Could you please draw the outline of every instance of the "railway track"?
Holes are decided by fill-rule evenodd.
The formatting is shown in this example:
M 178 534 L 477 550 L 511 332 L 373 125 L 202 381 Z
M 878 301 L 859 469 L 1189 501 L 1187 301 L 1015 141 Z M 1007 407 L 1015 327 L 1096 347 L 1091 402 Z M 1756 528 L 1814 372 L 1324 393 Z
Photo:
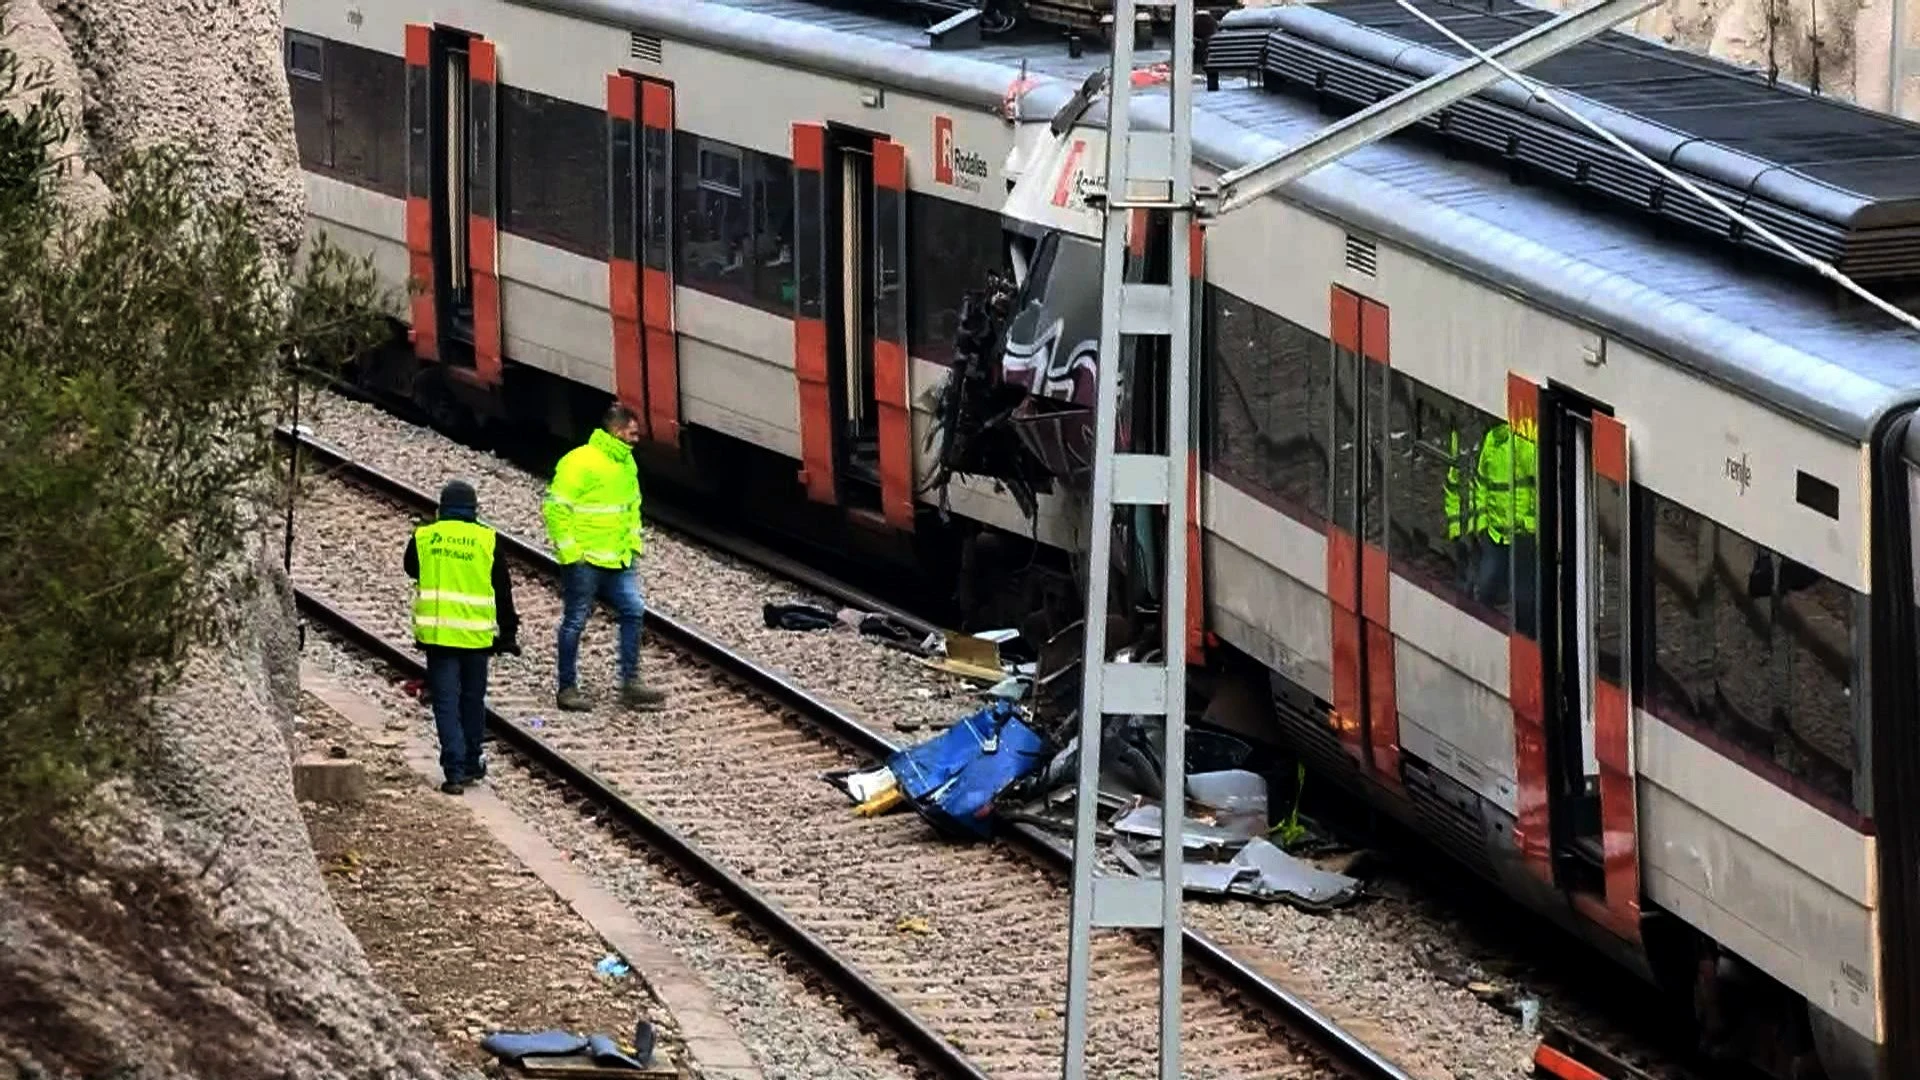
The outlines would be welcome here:
M 500 741 L 680 864 L 837 988 L 849 1005 L 881 1025 L 923 1066 L 944 1076 L 1059 1076 L 1066 933 L 1065 853 L 1054 838 L 1026 827 L 1005 830 L 1017 843 L 958 846 L 934 842 L 912 814 L 860 821 L 817 774 L 884 756 L 894 744 L 828 703 L 683 623 L 649 612 L 647 676 L 674 696 L 667 712 L 637 716 L 600 708 L 589 714 L 551 715 L 550 663 L 496 664 L 491 722 Z M 399 570 L 398 539 L 434 498 L 314 440 L 301 440 L 301 452 L 325 468 L 307 481 L 293 569 L 303 609 L 391 665 L 418 672 L 406 621 L 411 584 Z M 1407 1074 L 1202 934 L 1188 930 L 1184 1036 L 1188 1076 L 1305 1077 L 1335 1072 L 1374 1080 L 1401 1080 Z M 1146 1075 L 1154 1070 L 1138 1032 L 1150 1030 L 1157 1012 L 1157 959 L 1150 944 L 1129 936 L 1105 935 L 1096 942 L 1098 970 L 1117 973 L 1095 988 L 1096 1072 L 1101 1075 Z M 513 562 L 529 651 L 546 651 L 530 628 L 556 625 L 560 604 L 545 554 L 503 534 L 500 548 Z M 610 633 L 596 625 L 583 648 L 583 673 L 610 669 Z

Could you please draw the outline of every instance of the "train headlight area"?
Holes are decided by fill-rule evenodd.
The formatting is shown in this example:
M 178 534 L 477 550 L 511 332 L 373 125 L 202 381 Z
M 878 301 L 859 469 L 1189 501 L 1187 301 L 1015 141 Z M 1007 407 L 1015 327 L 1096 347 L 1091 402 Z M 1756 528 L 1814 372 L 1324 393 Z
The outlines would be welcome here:
M 1187 461 L 1189 504 L 1128 518 L 1113 542 L 1115 634 L 1145 641 L 1166 605 L 1159 564 L 1173 528 L 1186 536 L 1184 640 L 1198 695 L 1234 689 L 1243 732 L 1295 755 L 1658 989 L 1716 1045 L 1760 1047 L 1778 1075 L 1819 1068 L 1832 1078 L 1920 1076 L 1920 830 L 1897 796 L 1920 782 L 1913 505 L 1920 496 L 1920 332 L 1920 127 L 1627 34 L 1608 33 L 1525 69 L 1611 138 L 1551 110 L 1505 78 L 1184 238 L 1143 197 L 1124 261 L 1131 285 L 1191 272 L 1192 437 L 1174 447 L 1153 345 L 1126 363 L 1117 415 L 1128 446 Z M 364 385 L 409 397 L 446 426 L 580 436 L 611 395 L 642 413 L 645 480 L 718 495 L 738 516 L 953 589 L 972 621 L 1047 641 L 1080 617 L 1100 338 L 1107 114 L 1102 3 L 859 6 L 795 0 L 285 0 L 286 62 L 313 228 L 368 256 L 398 292 L 395 346 L 355 373 Z M 1333 0 L 1218 14 L 1194 83 L 1194 181 L 1204 188 L 1448 67 L 1475 49 L 1536 29 L 1550 15 L 1509 1 Z M 1165 19 L 1145 7 L 1134 29 L 1136 128 L 1167 94 Z M 1845 293 L 1764 238 L 1763 229 L 1872 294 Z

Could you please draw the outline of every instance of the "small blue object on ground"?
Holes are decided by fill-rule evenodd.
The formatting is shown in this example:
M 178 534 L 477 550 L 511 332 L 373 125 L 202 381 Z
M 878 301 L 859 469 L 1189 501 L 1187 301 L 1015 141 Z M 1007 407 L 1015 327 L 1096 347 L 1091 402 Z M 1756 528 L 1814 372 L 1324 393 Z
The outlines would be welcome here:
M 596 965 L 596 970 L 599 974 L 614 978 L 623 978 L 630 974 L 631 968 L 622 958 L 615 954 L 610 953 L 601 959 Z

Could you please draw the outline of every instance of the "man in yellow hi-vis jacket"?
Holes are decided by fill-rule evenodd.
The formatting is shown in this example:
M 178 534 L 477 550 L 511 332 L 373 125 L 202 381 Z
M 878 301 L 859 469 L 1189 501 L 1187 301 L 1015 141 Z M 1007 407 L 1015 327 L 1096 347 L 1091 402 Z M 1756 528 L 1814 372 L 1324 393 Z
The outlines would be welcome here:
M 633 709 L 657 709 L 664 705 L 666 695 L 639 680 L 640 643 L 645 606 L 637 572 L 637 559 L 644 547 L 640 514 L 641 496 L 632 448 L 642 433 L 638 415 L 616 401 L 586 444 L 569 452 L 558 464 L 542 513 L 564 577 L 564 611 L 558 635 L 558 707 L 579 712 L 592 706 L 578 687 L 577 659 L 579 642 L 596 600 L 603 598 L 615 609 L 619 627 L 618 670 L 622 703 Z
M 471 484 L 456 479 L 443 486 L 436 520 L 416 528 L 403 553 L 404 572 L 418 581 L 413 612 L 414 636 L 427 655 L 428 685 L 440 748 L 444 791 L 453 795 L 487 775 L 482 753 L 489 658 L 493 652 L 520 653 L 510 576 L 503 560 L 496 557 L 496 530 L 477 521 L 477 495 Z

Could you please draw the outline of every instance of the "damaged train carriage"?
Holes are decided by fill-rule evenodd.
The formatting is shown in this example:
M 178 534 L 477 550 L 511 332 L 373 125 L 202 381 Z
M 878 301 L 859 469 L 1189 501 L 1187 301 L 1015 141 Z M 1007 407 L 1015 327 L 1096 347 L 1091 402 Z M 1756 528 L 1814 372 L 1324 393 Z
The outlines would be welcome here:
M 1270 672 L 1278 731 L 1316 767 L 1417 828 L 1477 871 L 1696 1007 L 1712 1045 L 1785 1076 L 1818 1058 L 1830 1077 L 1895 1075 L 1912 1052 L 1887 1022 L 1913 1007 L 1914 936 L 1885 919 L 1920 899 L 1872 885 L 1919 854 L 1910 840 L 1875 829 L 1875 816 L 1901 813 L 1878 786 L 1920 765 L 1901 737 L 1915 722 L 1906 417 L 1920 396 L 1920 337 L 1877 315 L 1836 314 L 1807 279 L 1647 237 L 1634 222 L 1426 151 L 1417 143 L 1378 148 L 1303 187 L 1305 203 L 1264 206 L 1215 236 L 1196 308 L 1204 533 L 1192 574 L 1207 629 Z M 1101 218 L 1081 196 L 1105 159 L 1097 109 L 1066 125 L 1023 129 L 1007 172 L 1019 175 L 1004 215 L 1015 276 L 954 377 L 992 400 L 956 445 L 993 451 L 946 465 L 1072 493 L 1087 488 L 1099 320 Z M 1206 94 L 1199 129 L 1209 166 L 1228 169 L 1307 135 L 1324 119 L 1261 88 Z M 1152 620 L 1154 530 L 1123 520 L 1113 569 L 1127 578 L 1114 611 Z M 1159 436 L 1156 419 L 1124 404 L 1144 364 L 1122 371 L 1122 448 Z M 1129 250 L 1134 281 L 1169 253 Z M 1279 34 L 1266 16 L 1222 28 Z M 1066 91 L 1048 87 L 1028 102 L 1059 105 Z M 1888 120 L 1912 144 L 1920 130 Z

